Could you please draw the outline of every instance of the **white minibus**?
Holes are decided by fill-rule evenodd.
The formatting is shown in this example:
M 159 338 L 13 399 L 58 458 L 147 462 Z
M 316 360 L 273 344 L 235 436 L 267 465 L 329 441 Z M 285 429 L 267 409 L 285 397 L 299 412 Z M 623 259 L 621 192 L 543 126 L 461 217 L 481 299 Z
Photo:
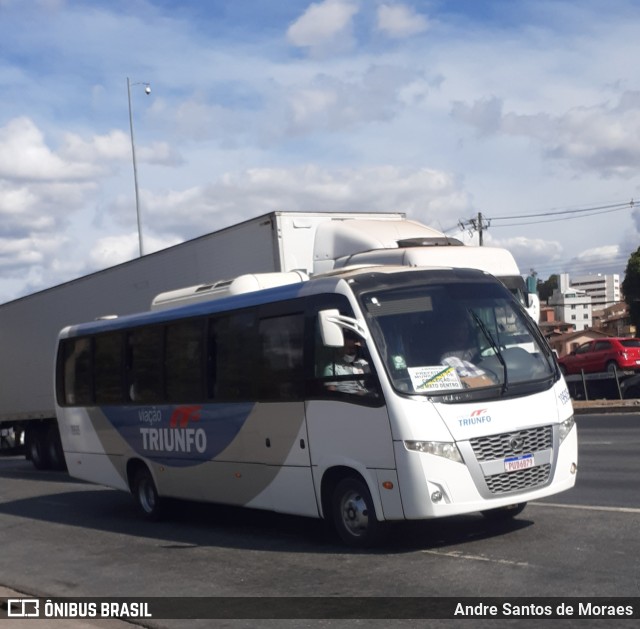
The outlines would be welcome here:
M 526 503 L 573 487 L 577 469 L 577 434 L 568 390 L 551 351 L 532 320 L 503 284 L 485 272 L 468 269 L 426 269 L 373 266 L 344 270 L 267 289 L 231 294 L 148 312 L 70 326 L 61 331 L 55 368 L 57 414 L 68 471 L 74 477 L 131 492 L 144 516 L 158 519 L 170 498 L 229 504 L 325 519 L 332 523 L 343 542 L 353 546 L 371 546 L 383 540 L 392 522 L 480 512 L 491 518 L 509 518 L 521 512 Z

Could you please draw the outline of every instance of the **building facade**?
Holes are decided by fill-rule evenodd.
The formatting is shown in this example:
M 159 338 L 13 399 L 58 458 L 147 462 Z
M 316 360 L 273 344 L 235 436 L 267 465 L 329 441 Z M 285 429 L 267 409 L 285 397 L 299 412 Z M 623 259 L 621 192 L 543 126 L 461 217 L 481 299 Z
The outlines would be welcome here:
M 570 284 L 569 275 L 565 273 L 559 275 L 558 280 L 559 285 L 547 302 L 554 308 L 555 316 L 555 320 L 564 322 L 573 325 L 575 331 L 581 331 L 586 329 L 592 327 L 592 309 L 591 296 L 587 294 L 585 290 L 581 290 Z
M 621 301 L 620 280 L 620 276 L 616 274 L 605 275 L 601 274 L 586 275 L 571 277 L 571 287 L 583 291 L 591 297 L 591 304 L 594 309 L 606 308 Z

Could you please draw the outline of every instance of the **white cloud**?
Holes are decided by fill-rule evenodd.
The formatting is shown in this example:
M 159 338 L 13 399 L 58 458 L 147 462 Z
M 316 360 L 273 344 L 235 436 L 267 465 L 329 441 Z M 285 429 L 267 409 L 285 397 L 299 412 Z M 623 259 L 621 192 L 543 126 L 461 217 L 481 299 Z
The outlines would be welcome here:
M 120 130 L 114 130 L 104 135 L 97 135 L 88 140 L 82 138 L 76 134 L 68 133 L 64 135 L 64 143 L 61 149 L 61 155 L 70 160 L 75 161 L 95 162 L 102 160 L 123 160 L 131 157 L 131 141 L 129 135 Z
M 44 135 L 30 118 L 22 117 L 10 120 L 5 126 L 0 128 L 0 238 L 14 237 L 23 244 L 30 242 L 42 242 L 43 236 L 64 228 L 75 211 L 81 209 L 97 188 L 97 178 L 107 172 L 100 154 L 94 151 L 87 155 L 69 148 L 84 145 L 76 138 L 56 153 L 46 144 Z M 91 143 L 84 143 L 85 147 Z
M 458 101 L 453 102 L 451 112 L 453 118 L 467 124 L 476 129 L 479 134 L 486 135 L 500 132 L 503 124 L 503 104 L 502 100 L 495 97 L 478 99 L 471 104 Z
M 101 269 L 121 263 L 136 258 L 139 254 L 139 242 L 138 235 L 134 233 L 129 233 L 105 237 L 97 240 L 90 253 L 90 266 L 95 269 Z M 168 247 L 177 244 L 178 240 L 174 238 L 168 239 L 151 236 L 143 232 L 143 246 L 145 254 L 160 250 Z
M 530 238 L 523 236 L 518 236 L 501 239 L 489 240 L 489 245 L 503 247 L 509 249 L 517 258 L 528 259 L 538 259 L 548 261 L 558 260 L 563 253 L 564 249 L 560 243 L 556 241 L 536 238 Z
M 423 16 L 418 14 L 409 6 L 402 4 L 383 4 L 378 8 L 377 15 L 377 28 L 390 37 L 395 38 L 403 38 L 425 32 L 429 27 L 428 20 Z
M 211 231 L 212 224 L 219 228 L 234 222 L 276 210 L 293 211 L 327 211 L 406 212 L 415 218 L 438 227 L 460 213 L 468 210 L 468 199 L 453 176 L 448 173 L 430 169 L 409 169 L 386 166 L 362 168 L 325 169 L 309 165 L 295 168 L 255 168 L 222 176 L 214 183 L 185 190 L 146 195 L 144 199 L 144 217 L 154 234 L 172 234 L 183 239 Z
M 96 188 L 92 182 L 30 182 L 13 182 L 0 179 L 0 237 L 23 237 L 29 234 L 47 232 L 62 228 L 68 221 L 73 212 L 79 209 Z
M 577 255 L 574 260 L 579 263 L 584 264 L 596 264 L 600 262 L 608 261 L 619 256 L 621 251 L 619 245 L 606 245 L 586 250 Z
M 604 177 L 616 176 L 623 177 L 635 176 L 640 168 L 640 91 L 622 93 L 616 104 L 612 105 L 607 102 L 589 106 L 582 105 L 568 109 L 560 115 L 551 115 L 547 113 L 523 114 L 512 112 L 504 113 L 504 102 L 496 97 L 481 99 L 470 104 L 455 102 L 452 107 L 452 117 L 477 129 L 479 133 L 526 137 L 536 142 L 547 157 L 563 161 L 579 172 L 595 171 Z
M 355 76 L 345 78 L 320 74 L 307 83 L 285 94 L 291 113 L 287 125 L 287 131 L 295 134 L 302 133 L 311 133 L 323 130 L 335 130 L 365 126 L 374 121 L 391 120 L 401 108 L 399 98 L 403 86 L 411 84 L 416 75 L 402 68 L 379 65 L 373 65 L 363 69 Z
M 33 122 L 28 117 L 20 117 L 9 121 L 4 127 L 0 128 L 0 178 L 26 180 L 30 181 L 87 179 L 96 175 L 101 170 L 92 164 L 66 160 L 49 149 L 44 140 L 43 134 Z
M 326 169 L 311 165 L 294 168 L 256 168 L 225 174 L 209 185 L 177 190 L 166 190 L 155 193 L 145 190 L 142 199 L 142 215 L 144 250 L 148 253 L 270 211 L 278 210 L 301 211 L 321 211 L 406 212 L 410 217 L 438 227 L 468 209 L 468 199 L 452 174 L 432 169 L 410 169 L 387 166 L 360 168 Z M 123 196 L 109 209 L 109 213 L 120 218 L 118 233 L 109 233 L 90 242 L 80 242 L 73 235 L 59 237 L 53 228 L 48 235 L 0 240 L 0 264 L 4 280 L 22 275 L 25 289 L 36 289 L 138 257 L 138 241 L 130 196 Z M 68 256 L 70 241 L 77 255 Z M 132 228 L 127 232 L 121 231 L 124 224 Z
M 304 48 L 317 52 L 327 52 L 333 47 L 341 48 L 351 45 L 352 41 L 351 27 L 353 18 L 359 10 L 358 4 L 350 0 L 324 0 L 323 2 L 311 4 L 304 14 L 289 26 L 287 30 L 287 38 L 290 43 L 298 47 Z
M 34 243 L 33 239 L 9 238 L 0 238 L 0 268 L 3 278 L 11 277 L 16 270 L 29 266 L 42 263 L 44 259 L 43 253 L 39 243 Z
M 131 135 L 120 130 L 112 130 L 108 134 L 92 136 L 88 141 L 75 134 L 67 133 L 64 137 L 64 143 L 60 151 L 61 156 L 73 162 L 92 163 L 98 165 L 104 165 L 105 161 L 127 161 L 132 159 Z M 136 146 L 136 157 L 138 161 L 155 164 L 173 165 L 180 162 L 181 160 L 167 142 L 155 142 L 150 145 Z

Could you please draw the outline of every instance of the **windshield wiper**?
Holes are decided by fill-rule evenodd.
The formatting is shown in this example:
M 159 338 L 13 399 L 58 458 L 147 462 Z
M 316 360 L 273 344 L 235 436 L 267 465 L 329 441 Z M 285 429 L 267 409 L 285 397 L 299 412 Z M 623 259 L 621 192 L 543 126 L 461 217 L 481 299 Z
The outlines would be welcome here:
M 490 331 L 478 315 L 469 307 L 468 311 L 490 344 L 497 358 L 503 367 L 504 379 L 502 390 L 503 395 L 506 393 L 509 387 L 508 376 L 508 371 L 506 363 L 498 345 L 494 339 Z

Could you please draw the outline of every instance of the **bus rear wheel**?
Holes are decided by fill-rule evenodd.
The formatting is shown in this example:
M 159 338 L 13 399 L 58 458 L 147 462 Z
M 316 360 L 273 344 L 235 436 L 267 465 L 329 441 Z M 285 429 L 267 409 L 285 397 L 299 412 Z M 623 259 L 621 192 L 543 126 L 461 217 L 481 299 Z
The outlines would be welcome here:
M 373 501 L 366 483 L 358 478 L 352 477 L 346 477 L 337 483 L 332 496 L 332 512 L 334 525 L 337 532 L 342 541 L 349 546 L 359 548 L 372 547 L 381 543 L 386 536 L 388 529 L 386 523 L 379 521 L 376 516 Z
M 140 467 L 135 474 L 132 487 L 132 494 L 141 513 L 146 519 L 154 521 L 161 519 L 164 512 L 164 506 L 162 498 L 159 495 L 155 483 L 151 474 L 147 467 Z

